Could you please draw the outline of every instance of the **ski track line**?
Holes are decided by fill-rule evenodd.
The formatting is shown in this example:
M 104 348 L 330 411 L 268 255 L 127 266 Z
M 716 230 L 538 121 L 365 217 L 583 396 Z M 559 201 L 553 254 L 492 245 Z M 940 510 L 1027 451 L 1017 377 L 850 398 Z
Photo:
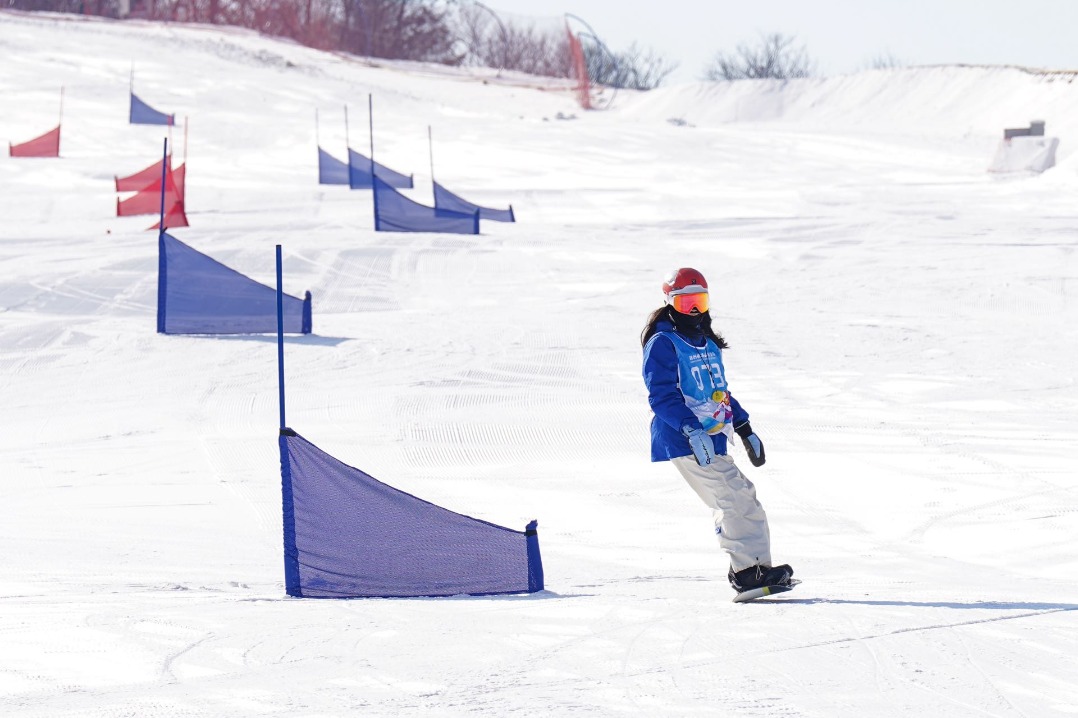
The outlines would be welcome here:
M 70 330 L 61 329 L 56 331 L 54 336 L 43 344 L 36 347 L 36 351 L 26 353 L 11 366 L 5 366 L 7 360 L 0 360 L 0 367 L 2 371 L 3 382 L 0 386 L 5 389 L 13 384 L 17 378 L 22 378 L 23 373 L 32 374 L 38 370 L 56 363 L 64 358 L 61 350 L 51 348 L 69 334 Z
M 800 675 L 778 667 L 772 663 L 766 663 L 766 671 L 769 677 L 776 676 L 784 678 L 787 685 L 799 686 L 804 694 L 811 695 L 819 691 L 820 687 L 811 681 L 803 680 Z M 872 657 L 875 663 L 873 670 L 876 682 L 877 692 L 881 697 L 886 696 L 888 690 L 881 685 L 879 673 L 881 669 L 877 658 L 873 652 Z M 863 662 L 853 660 L 848 656 L 836 656 L 833 658 L 844 659 L 846 663 L 851 664 L 853 669 L 864 669 Z M 846 676 L 851 679 L 854 674 L 850 673 Z
M 828 525 L 835 527 L 835 534 L 846 536 L 873 537 L 874 535 L 867 526 L 858 522 L 834 508 L 834 503 L 826 500 L 822 501 L 807 492 L 793 488 L 799 486 L 796 481 L 785 481 L 780 489 L 794 499 L 790 504 L 799 508 L 802 515 L 806 513 L 805 509 L 811 507 L 813 515 L 828 519 Z
M 882 668 L 878 658 L 873 649 L 868 646 L 868 639 L 885 638 L 905 633 L 921 632 L 942 628 L 954 628 L 983 623 L 988 623 L 1037 616 L 1052 613 L 1078 610 L 1078 607 L 1031 612 L 1018 615 L 983 619 L 971 621 L 901 629 L 891 632 L 860 637 L 839 639 L 754 653 L 747 656 L 756 659 L 764 658 L 775 653 L 839 645 L 848 643 L 863 644 L 876 662 L 878 670 L 883 670 L 885 675 L 962 707 L 987 715 L 996 715 L 980 707 L 968 704 L 953 698 L 945 691 L 908 679 Z M 700 661 L 679 665 L 679 670 L 698 668 L 706 668 L 717 663 L 725 663 L 724 657 L 713 660 Z M 656 667 L 633 673 L 627 677 L 638 677 L 645 674 L 667 672 L 670 667 Z M 569 640 L 565 645 L 573 643 Z
M 350 314 L 363 311 L 400 309 L 386 287 L 391 282 L 393 258 L 398 250 L 381 246 L 363 248 L 339 252 L 328 270 L 328 281 L 322 291 L 324 298 L 320 303 L 322 311 Z
M 901 675 L 885 666 L 878 653 L 869 642 L 862 642 L 857 645 L 872 657 L 874 668 L 874 673 L 877 689 L 881 696 L 898 692 L 896 682 L 910 686 L 919 690 L 928 691 L 934 695 L 937 693 Z
M 903 537 L 898 540 L 885 543 L 883 547 L 892 547 L 902 545 L 908 545 L 913 542 L 921 542 L 927 532 L 940 523 L 954 519 L 961 516 L 1001 506 L 1015 506 L 1016 495 L 1011 495 L 1003 498 L 959 509 L 932 517 L 915 528 Z M 1074 487 L 1054 487 L 1035 492 L 1020 491 L 1017 495 L 1024 501 L 1059 493 L 1065 494 L 1078 490 L 1078 486 Z
M 883 695 L 893 690 L 893 686 L 885 685 L 885 680 L 890 674 L 885 668 L 877 652 L 872 646 L 870 642 L 863 642 L 856 645 L 861 649 L 868 653 L 873 662 L 873 676 L 878 694 Z M 852 616 L 847 613 L 843 613 L 842 618 L 852 632 L 856 631 L 857 627 Z
M 253 486 L 251 481 L 241 478 L 235 478 L 237 472 L 228 469 L 237 465 L 247 469 L 259 465 L 257 452 L 251 451 L 245 441 L 241 452 L 235 442 L 212 447 L 205 437 L 200 437 L 199 442 L 207 463 L 217 481 L 241 503 L 253 512 L 259 529 L 258 534 L 265 537 L 266 545 L 270 544 L 269 537 L 274 535 L 274 529 L 279 525 L 276 519 L 277 504 L 269 504 L 257 498 L 264 498 L 259 491 L 260 487 Z
M 633 678 L 646 677 L 669 683 L 686 702 L 694 706 L 704 704 L 713 707 L 716 701 L 731 709 L 743 708 L 746 700 L 752 708 L 762 708 L 767 715 L 804 716 L 802 711 L 788 704 L 789 698 L 768 698 L 763 705 L 758 705 L 758 699 L 745 697 L 745 691 L 722 691 L 721 687 L 730 684 L 724 675 L 707 673 L 708 680 L 702 685 L 698 677 L 695 681 L 686 673 L 692 666 L 685 663 L 683 656 L 686 645 L 696 637 L 696 631 L 686 627 L 684 619 L 696 614 L 689 611 L 682 611 L 655 619 L 638 629 L 624 648 L 620 676 L 627 682 L 624 689 L 629 701 L 640 710 L 645 712 L 656 710 L 652 705 L 643 705 L 636 694 L 651 696 L 656 693 Z M 638 645 L 652 632 L 659 629 L 674 634 L 681 634 L 678 650 L 679 659 L 676 665 L 661 672 L 630 670 L 630 663 Z M 725 663 L 722 657 L 706 646 L 701 646 L 714 657 L 713 663 Z M 669 706 L 669 712 L 681 711 L 682 706 Z M 692 686 L 692 690 L 687 693 L 681 684 Z M 648 653 L 648 648 L 644 647 L 641 652 Z M 665 697 L 670 691 L 661 691 Z
M 864 646 L 875 661 L 877 670 L 883 671 L 885 675 L 896 681 L 933 696 L 932 706 L 936 706 L 941 699 L 975 712 L 998 718 L 998 715 L 984 708 L 964 702 L 956 698 L 945 688 L 938 688 L 921 681 L 905 677 L 894 671 L 884 669 L 875 650 L 866 642 Z M 929 672 L 928 678 L 935 678 L 935 674 Z M 893 687 L 889 692 L 894 692 Z
M 79 304 L 88 302 L 94 309 L 89 315 L 119 316 L 123 315 L 114 315 L 110 310 L 117 308 L 127 309 L 132 313 L 139 313 L 147 311 L 147 306 L 142 303 L 127 302 L 125 298 L 133 292 L 130 282 L 123 282 L 122 287 L 115 293 L 111 295 L 97 293 L 72 284 L 72 282 L 86 278 L 89 273 L 82 272 L 74 274 L 62 276 L 54 287 L 44 288 L 35 282 L 31 284 L 41 292 L 38 296 L 45 295 L 50 299 L 60 297 L 73 300 Z M 97 274 L 104 274 L 108 273 L 108 268 L 101 268 Z
M 408 447 L 404 454 L 407 464 L 415 468 L 466 466 L 478 462 L 489 462 L 493 464 L 511 464 L 528 457 L 540 457 L 548 455 L 542 447 L 559 446 L 558 457 L 584 459 L 590 454 L 580 434 L 564 427 L 535 427 L 524 424 L 505 424 L 453 421 L 449 422 L 416 422 L 405 428 L 404 438 Z
M 1017 469 L 957 445 L 953 441 L 940 438 L 934 431 L 898 426 L 897 432 L 916 441 L 925 447 L 937 450 L 941 452 L 951 452 L 960 457 L 968 459 L 972 463 L 978 463 L 988 468 L 991 475 L 1007 474 L 1016 476 L 1026 480 L 1049 485 L 1048 491 L 1057 490 L 1062 488 L 1038 478 L 1037 474 L 1021 468 Z M 973 436 L 966 439 L 971 440 Z
M 695 706 L 705 702 L 710 706 L 717 700 L 734 708 L 744 709 L 746 699 L 751 703 L 756 699 L 747 699 L 742 695 L 716 697 L 714 690 L 710 690 L 708 697 L 687 696 L 670 674 L 670 667 L 629 670 L 628 663 L 633 647 L 653 629 L 673 621 L 680 625 L 688 618 L 699 616 L 696 611 L 686 609 L 658 617 L 613 625 L 608 628 L 568 639 L 552 647 L 548 647 L 537 655 L 536 664 L 546 664 L 548 659 L 556 661 L 566 648 L 598 640 L 610 634 L 622 635 L 628 630 L 633 630 L 633 637 L 625 648 L 621 663 L 620 679 L 627 682 L 622 688 L 629 700 L 638 706 L 638 702 L 633 696 L 636 683 L 634 679 L 647 678 L 669 678 L 683 695 Z M 588 675 L 556 680 L 545 684 L 549 688 L 566 687 L 596 680 L 594 676 Z M 790 706 L 782 706 L 782 712 L 774 713 L 775 706 L 769 703 L 762 713 L 754 711 L 743 715 L 780 715 L 803 716 L 802 712 Z M 675 669 L 680 672 L 727 662 L 725 658 L 717 657 L 713 660 L 680 663 Z M 528 669 L 517 669 L 522 682 L 527 684 Z M 670 707 L 661 714 L 679 714 L 683 707 Z M 681 642 L 682 647 L 695 636 L 690 631 Z
M 203 434 L 213 433 L 219 435 L 234 428 L 235 418 L 243 413 L 236 410 L 244 404 L 244 396 L 250 383 L 247 377 L 237 377 L 231 372 L 218 372 L 217 381 L 203 382 L 201 386 L 195 389 L 197 393 L 190 403 L 191 411 L 196 411 L 200 418 L 198 424 L 206 429 Z
M 874 666 L 874 676 L 878 693 L 882 696 L 897 693 L 896 682 L 912 687 L 921 691 L 930 693 L 938 699 L 942 697 L 979 712 L 986 713 L 984 709 L 956 701 L 944 694 L 941 690 L 907 677 L 893 670 L 886 667 L 878 652 L 873 646 L 871 641 L 858 641 L 856 645 L 865 651 L 871 656 Z M 851 628 L 855 628 L 852 619 L 847 617 L 847 622 Z
M 603 675 L 601 666 L 593 666 L 594 670 L 582 675 L 553 679 L 536 678 L 534 674 L 536 666 L 560 665 L 558 656 L 565 658 L 565 649 L 595 641 L 611 634 L 621 634 L 629 628 L 644 627 L 635 634 L 637 638 L 645 633 L 649 626 L 664 619 L 652 619 L 616 624 L 584 635 L 572 637 L 533 653 L 527 665 L 515 666 L 494 677 L 484 674 L 469 686 L 468 691 L 485 684 L 486 693 L 494 697 L 512 690 L 541 688 L 549 692 L 566 693 L 566 689 L 576 686 L 592 686 L 596 679 L 596 672 Z M 665 670 L 648 670 L 622 673 L 621 678 L 626 679 L 665 674 Z M 632 691 L 632 686 L 621 686 L 626 695 Z M 683 611 L 682 616 L 689 616 L 689 611 Z M 608 676 L 605 680 L 613 678 Z
M 999 701 L 1024 718 L 1030 718 L 1028 714 L 1009 700 L 996 683 L 978 664 L 975 658 L 966 638 L 956 631 L 955 636 L 964 648 L 966 655 L 966 662 L 981 676 L 983 680 L 992 690 L 998 697 Z
M 679 694 L 686 695 L 686 691 L 681 684 L 682 679 L 691 686 L 695 682 L 685 673 L 685 652 L 687 647 L 694 639 L 697 633 L 697 627 L 699 623 L 689 625 L 678 649 L 678 659 L 676 665 L 670 670 L 669 675 L 672 684 Z M 721 660 L 721 656 L 705 644 L 702 648 L 712 656 L 713 660 L 717 661 Z M 623 666 L 623 674 L 626 667 Z
M 853 643 L 892 636 L 907 633 L 912 633 L 950 628 L 956 628 L 979 624 L 992 623 L 1040 616 L 1064 612 L 1078 611 L 1078 606 L 1073 607 L 1062 607 L 1028 612 L 1014 615 L 994 617 L 946 624 L 936 624 L 925 626 L 905 628 L 883 633 L 857 637 L 843 638 L 791 647 L 777 650 L 784 651 L 791 651 L 847 643 Z
M 181 649 L 172 653 L 164 658 L 159 672 L 161 679 L 168 683 L 182 683 L 175 674 L 173 670 L 173 666 L 177 660 L 186 654 L 194 650 L 211 639 L 215 638 L 215 634 L 211 631 L 200 638 L 190 643 Z
M 945 439 L 938 438 L 930 431 L 896 425 L 890 429 L 891 433 L 909 438 L 927 448 L 949 453 L 985 467 L 987 476 L 1015 475 L 1034 483 L 1039 483 L 1048 487 L 1038 492 L 1022 494 L 1023 498 L 1030 499 L 1058 493 L 1067 493 L 1074 491 L 1076 487 L 1061 487 L 1039 478 L 1036 473 L 1012 468 L 992 459 L 959 447 Z M 1015 499 L 1014 495 L 955 510 L 929 518 L 899 539 L 881 544 L 881 548 L 892 548 L 897 545 L 907 546 L 911 543 L 921 541 L 926 533 L 937 524 L 968 514 L 1003 505 L 1012 505 Z M 867 433 L 879 432 L 881 427 L 863 422 L 857 422 L 841 426 L 815 425 L 810 428 L 817 433 L 843 432 L 852 430 Z M 821 506 L 802 496 L 801 501 L 816 506 L 816 510 L 857 533 L 866 534 L 867 530 L 835 512 L 826 505 Z M 959 475 L 952 472 L 945 472 L 940 478 L 952 478 Z M 797 494 L 787 485 L 786 490 L 792 494 Z
M 983 707 L 966 702 L 955 697 L 954 692 L 943 686 L 939 687 L 914 679 L 907 679 L 900 676 L 896 676 L 900 681 L 934 697 L 934 706 L 938 704 L 940 699 L 992 718 L 998 718 L 998 713 Z M 945 665 L 953 667 L 955 656 L 946 656 L 953 660 L 945 661 Z M 935 673 L 929 672 L 924 675 L 929 680 L 937 678 Z

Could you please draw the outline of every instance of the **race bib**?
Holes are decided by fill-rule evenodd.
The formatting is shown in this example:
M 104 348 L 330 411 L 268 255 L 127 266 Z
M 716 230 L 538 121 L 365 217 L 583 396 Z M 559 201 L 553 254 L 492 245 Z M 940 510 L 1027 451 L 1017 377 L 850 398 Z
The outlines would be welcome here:
M 733 414 L 722 362 L 721 351 L 713 341 L 708 339 L 704 347 L 696 347 L 678 335 L 670 332 L 678 358 L 679 386 L 688 407 L 699 420 L 707 433 L 713 435 L 725 432 L 731 438 L 733 434 L 731 424 Z

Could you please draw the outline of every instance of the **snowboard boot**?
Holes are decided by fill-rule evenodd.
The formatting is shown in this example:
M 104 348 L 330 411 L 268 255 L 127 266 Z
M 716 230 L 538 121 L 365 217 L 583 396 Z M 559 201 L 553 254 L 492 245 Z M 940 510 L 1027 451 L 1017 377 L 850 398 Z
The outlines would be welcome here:
M 764 586 L 790 586 L 793 569 L 787 564 L 774 567 L 768 567 L 759 564 L 736 572 L 731 568 L 727 576 L 734 590 L 739 593 Z

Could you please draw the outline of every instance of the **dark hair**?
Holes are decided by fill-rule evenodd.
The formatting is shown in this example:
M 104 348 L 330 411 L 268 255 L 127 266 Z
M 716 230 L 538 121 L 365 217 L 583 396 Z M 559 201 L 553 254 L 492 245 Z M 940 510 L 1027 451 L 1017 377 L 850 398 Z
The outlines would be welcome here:
M 664 319 L 673 323 L 672 308 L 668 305 L 664 305 L 651 313 L 641 334 L 641 343 L 644 347 L 652 336 L 657 333 L 657 324 Z M 705 312 L 701 327 L 705 336 L 713 340 L 722 349 L 730 348 L 728 344 L 722 337 L 713 330 L 710 314 Z

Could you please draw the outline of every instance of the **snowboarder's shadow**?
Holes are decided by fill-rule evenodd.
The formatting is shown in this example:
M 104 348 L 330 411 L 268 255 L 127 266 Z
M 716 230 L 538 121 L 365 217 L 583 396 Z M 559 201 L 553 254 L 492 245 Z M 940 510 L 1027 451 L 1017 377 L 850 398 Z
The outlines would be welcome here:
M 837 599 L 823 598 L 784 598 L 758 599 L 752 603 L 797 604 L 843 604 L 873 606 L 917 607 L 963 609 L 996 610 L 1013 610 L 1039 612 L 1078 611 L 1078 604 L 1067 603 L 979 601 L 975 602 L 880 600 Z

